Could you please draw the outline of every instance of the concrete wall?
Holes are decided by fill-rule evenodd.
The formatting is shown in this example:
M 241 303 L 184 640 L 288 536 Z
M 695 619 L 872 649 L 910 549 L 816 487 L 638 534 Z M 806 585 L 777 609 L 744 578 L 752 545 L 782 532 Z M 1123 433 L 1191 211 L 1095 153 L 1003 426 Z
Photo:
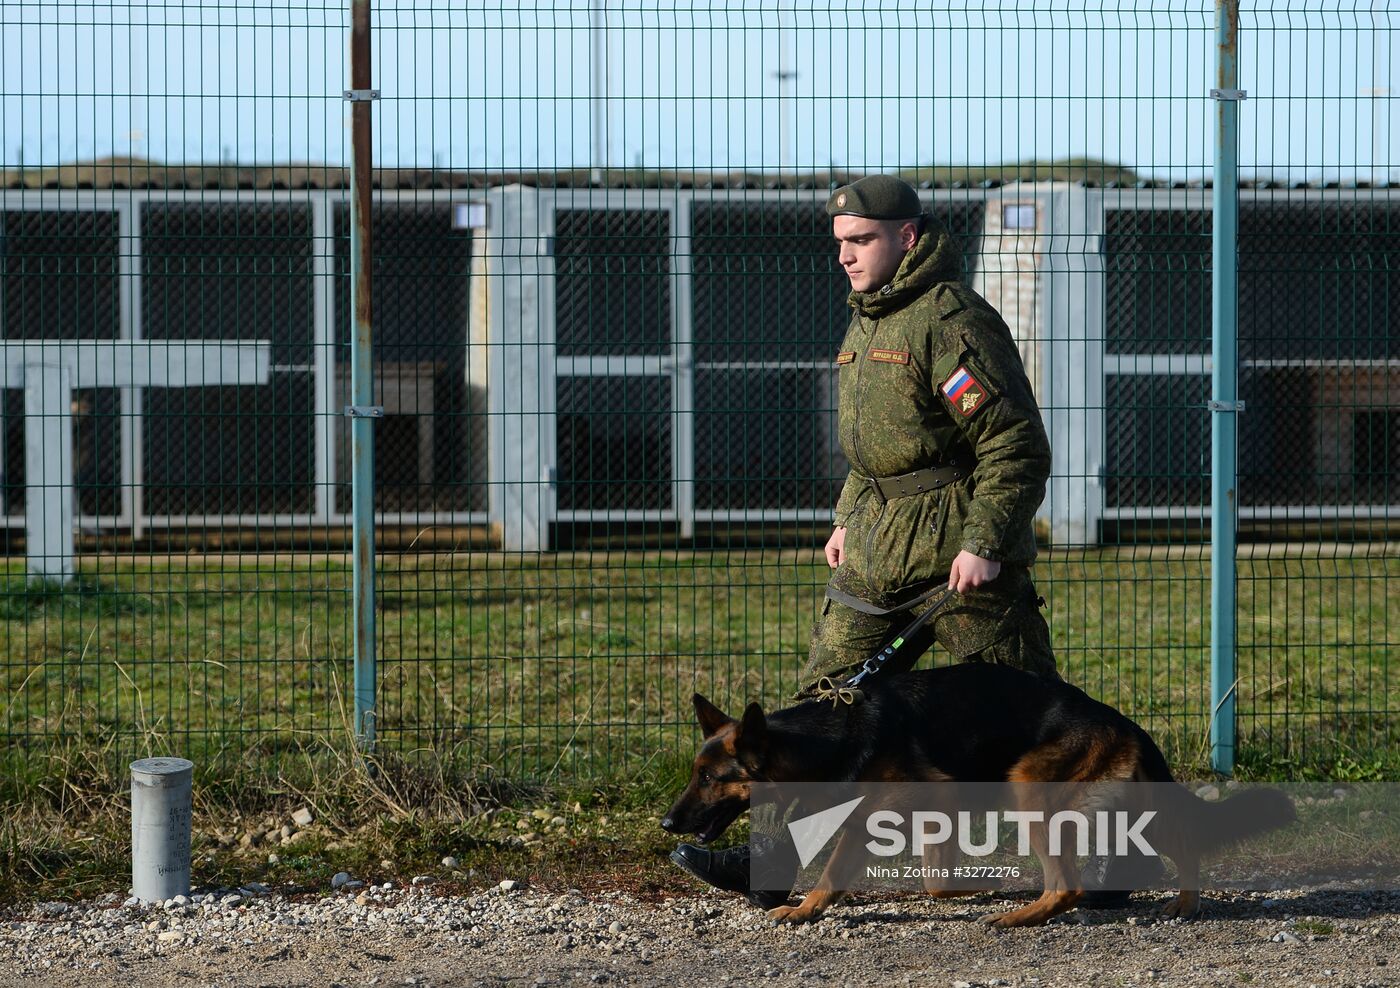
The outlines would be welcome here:
M 1045 262 L 1047 208 L 1043 197 L 1054 187 L 1048 184 L 1033 185 L 1021 183 L 1007 188 L 988 198 L 978 266 L 971 286 L 1000 312 L 1016 340 L 1030 380 L 1038 398 L 1044 403 L 1048 392 L 1042 377 L 1044 336 L 1043 286 L 1041 277 Z M 1030 228 L 1016 226 L 1017 220 L 1031 222 Z

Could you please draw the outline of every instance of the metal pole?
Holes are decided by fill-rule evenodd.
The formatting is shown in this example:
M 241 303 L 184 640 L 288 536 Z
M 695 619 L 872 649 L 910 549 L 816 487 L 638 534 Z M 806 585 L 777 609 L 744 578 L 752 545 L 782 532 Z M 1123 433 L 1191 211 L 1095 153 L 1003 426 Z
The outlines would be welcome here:
M 1217 88 L 1210 93 L 1217 107 L 1213 193 L 1212 322 L 1212 383 L 1211 592 L 1211 761 L 1213 770 L 1227 775 L 1233 771 L 1236 744 L 1235 685 L 1237 677 L 1236 622 L 1237 426 L 1242 407 L 1237 398 L 1237 334 L 1238 110 L 1245 93 L 1238 89 L 1238 0 L 1216 0 L 1216 44 Z
M 787 57 L 782 15 L 784 11 L 784 4 L 781 0 L 776 8 L 778 49 L 778 66 L 776 72 L 779 126 L 778 143 L 779 141 L 778 172 L 780 177 L 787 166 L 790 154 L 795 150 L 795 135 L 789 135 L 790 123 L 794 108 L 791 101 L 785 98 L 787 83 L 797 80 L 796 61 L 796 51 L 793 57 L 793 67 L 789 67 Z M 796 170 L 794 161 L 794 174 Z
M 607 165 L 607 141 L 606 54 L 605 44 L 606 12 L 602 0 L 592 0 L 590 7 L 590 39 L 591 45 L 590 70 L 590 111 L 592 127 L 591 182 L 601 184 Z
M 355 730 L 358 741 L 365 750 L 373 746 L 375 733 L 376 656 L 374 547 L 373 420 L 371 293 L 372 253 L 371 216 L 371 107 L 375 94 L 371 90 L 370 0 L 352 0 L 350 55 L 352 117 L 350 295 L 354 326 L 351 338 L 351 392 L 349 414 L 351 422 L 352 460 L 354 673 Z

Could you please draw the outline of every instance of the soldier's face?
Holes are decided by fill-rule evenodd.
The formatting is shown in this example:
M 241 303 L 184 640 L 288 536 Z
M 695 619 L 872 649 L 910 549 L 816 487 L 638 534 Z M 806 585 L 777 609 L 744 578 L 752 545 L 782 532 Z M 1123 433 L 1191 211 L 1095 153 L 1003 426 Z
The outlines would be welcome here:
M 863 292 L 875 290 L 889 283 L 893 278 L 904 256 L 917 240 L 917 225 L 913 222 L 885 221 L 847 215 L 833 217 L 833 234 L 839 246 L 839 261 L 848 276 L 853 290 Z

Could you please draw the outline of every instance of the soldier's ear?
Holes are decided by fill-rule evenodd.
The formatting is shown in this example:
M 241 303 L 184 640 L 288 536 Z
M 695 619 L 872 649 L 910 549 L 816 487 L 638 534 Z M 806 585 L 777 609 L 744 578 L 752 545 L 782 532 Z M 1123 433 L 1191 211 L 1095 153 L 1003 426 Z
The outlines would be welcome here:
M 707 699 L 699 693 L 694 693 L 693 702 L 698 722 L 705 738 L 711 737 L 723 727 L 733 722 L 732 718 L 728 717 Z
M 907 251 L 911 250 L 918 241 L 920 234 L 920 226 L 919 222 L 911 220 L 901 225 L 899 229 L 899 237 L 901 246 L 903 250 Z

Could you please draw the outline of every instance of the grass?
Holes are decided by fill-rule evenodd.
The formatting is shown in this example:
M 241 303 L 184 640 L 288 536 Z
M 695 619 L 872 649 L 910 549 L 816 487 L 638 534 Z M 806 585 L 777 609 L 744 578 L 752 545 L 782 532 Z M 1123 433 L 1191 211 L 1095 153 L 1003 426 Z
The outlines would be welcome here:
M 584 884 L 598 869 L 643 889 L 668 880 L 667 841 L 651 821 L 672 796 L 695 738 L 688 699 L 697 688 L 730 710 L 755 697 L 776 706 L 795 688 L 826 571 L 812 552 L 602 553 L 514 558 L 445 555 L 380 562 L 378 774 L 348 753 L 352 641 L 348 568 L 341 560 L 176 558 L 155 566 L 108 563 L 87 567 L 76 587 L 30 586 L 13 570 L 0 581 L 0 702 L 9 743 L 0 759 L 0 896 L 72 893 L 115 885 L 125 868 L 126 762 L 150 754 L 181 754 L 197 762 L 202 819 L 211 833 L 304 803 L 315 806 L 325 831 L 277 864 L 204 840 L 205 876 L 315 883 L 329 866 L 427 870 L 453 852 L 480 876 L 530 867 L 538 855 L 499 836 L 495 823 L 540 800 L 568 808 L 570 852 L 549 859 L 546 871 Z M 1400 779 L 1400 673 L 1390 656 L 1400 635 L 1400 558 L 1314 555 L 1240 560 L 1238 723 L 1242 779 Z M 1050 553 L 1036 569 L 1064 677 L 1137 718 L 1187 776 L 1205 776 L 1209 706 L 1209 559 Z
M 547 782 L 590 781 L 632 773 L 691 738 L 689 696 L 698 689 L 727 707 L 755 698 L 778 705 L 796 686 L 826 571 L 809 553 L 549 555 L 512 561 L 482 556 L 382 564 L 379 590 L 379 735 L 389 745 L 445 751 L 478 771 Z M 217 561 L 143 568 L 122 565 L 85 573 L 76 588 L 26 587 L 18 577 L 0 585 L 0 645 L 4 731 L 33 749 L 59 736 L 118 743 L 132 754 L 176 751 L 217 768 L 331 732 L 353 675 L 348 569 L 338 562 L 223 564 Z M 1240 768 L 1251 777 L 1395 778 L 1400 676 L 1390 655 L 1400 636 L 1400 558 L 1264 558 L 1240 561 L 1238 722 L 1241 736 Z M 1065 678 L 1139 719 L 1179 766 L 1203 766 L 1210 705 L 1208 560 L 1051 555 L 1036 570 Z
M 657 759 L 651 771 L 624 784 L 540 786 L 480 775 L 466 776 L 427 752 L 356 756 L 349 744 L 315 743 L 298 750 L 287 749 L 217 777 L 197 770 L 192 845 L 194 887 L 229 887 L 257 881 L 291 892 L 326 889 L 333 874 L 344 869 L 364 880 L 402 882 L 421 873 L 460 887 L 488 887 L 505 878 L 556 888 L 624 889 L 645 897 L 676 885 L 667 857 L 675 842 L 657 825 L 657 812 L 674 797 L 688 768 L 675 759 Z M 91 897 L 113 891 L 124 895 L 130 880 L 130 823 L 125 764 L 115 748 L 67 745 L 23 762 L 44 764 L 44 771 L 7 772 L 0 793 L 0 907 L 43 900 Z M 291 846 L 270 837 L 245 847 L 243 835 L 279 828 L 299 806 L 312 809 L 316 822 Z M 565 822 L 557 827 L 532 815 L 538 809 Z M 526 847 L 533 830 L 543 833 L 544 843 Z M 443 867 L 448 854 L 460 860 L 456 868 Z
M 200 773 L 196 780 L 192 880 L 197 889 L 261 882 L 290 894 L 324 894 L 334 873 L 344 870 L 365 881 L 405 883 L 415 875 L 430 875 L 445 891 L 488 888 L 507 878 L 544 889 L 622 890 L 647 900 L 698 889 L 666 860 L 677 840 L 658 827 L 658 820 L 689 775 L 689 751 L 668 753 L 632 779 L 592 785 L 540 785 L 459 773 L 433 752 L 355 757 L 344 744 L 321 743 L 250 762 L 230 777 Z M 73 744 L 48 753 L 48 771 L 27 776 L 8 774 L 0 798 L 0 908 L 51 899 L 90 898 L 110 891 L 125 895 L 130 876 L 128 804 L 117 752 Z M 1400 872 L 1400 804 L 1392 786 L 1357 787 L 1347 801 L 1328 800 L 1333 783 L 1295 789 L 1318 794 L 1322 801 L 1298 806 L 1303 825 L 1255 840 L 1209 871 L 1255 886 L 1258 880 L 1303 875 L 1369 876 L 1387 886 Z M 299 806 L 312 809 L 316 821 L 295 844 L 284 845 L 275 837 L 244 847 L 242 835 L 278 829 Z M 719 846 L 746 839 L 746 823 L 741 818 Z M 1327 933 L 1299 922 L 1302 932 Z

